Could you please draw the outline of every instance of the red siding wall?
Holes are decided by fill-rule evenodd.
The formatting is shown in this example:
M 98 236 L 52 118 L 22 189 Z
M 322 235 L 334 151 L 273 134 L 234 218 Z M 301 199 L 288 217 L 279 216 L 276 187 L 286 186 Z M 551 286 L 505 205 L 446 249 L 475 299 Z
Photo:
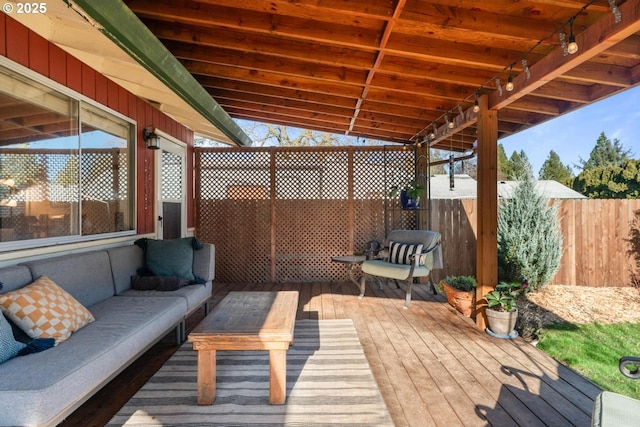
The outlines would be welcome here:
M 143 137 L 144 126 L 152 125 L 156 128 L 187 144 L 188 148 L 187 165 L 189 171 L 193 171 L 193 132 L 83 63 L 33 32 L 23 25 L 2 13 L 0 17 L 0 54 L 106 106 L 134 120 L 137 124 L 136 160 L 137 164 L 136 194 L 137 218 L 137 231 L 141 234 L 154 232 L 155 222 L 154 214 L 155 188 L 154 152 L 146 149 Z M 187 226 L 193 228 L 193 199 L 187 196 Z M 191 173 L 187 173 L 187 194 L 192 194 L 193 179 Z

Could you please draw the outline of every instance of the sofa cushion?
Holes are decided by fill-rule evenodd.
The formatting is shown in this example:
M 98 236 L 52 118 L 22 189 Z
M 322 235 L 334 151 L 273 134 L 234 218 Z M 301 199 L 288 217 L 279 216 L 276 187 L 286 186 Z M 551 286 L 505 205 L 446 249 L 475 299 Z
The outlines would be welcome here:
M 25 348 L 26 344 L 16 341 L 13 334 L 11 326 L 1 312 L 0 314 L 0 364 L 16 356 L 21 349 Z
M 192 246 L 193 238 L 179 238 L 181 239 L 159 240 L 147 240 L 146 245 L 146 253 L 145 257 L 146 265 L 154 275 L 165 276 L 177 276 L 182 277 L 188 280 L 194 280 L 193 267 L 193 248 Z
M 71 254 L 45 259 L 26 262 L 22 265 L 29 267 L 34 279 L 45 275 L 69 293 L 84 306 L 88 307 L 115 295 L 113 279 L 108 254 L 103 250 Z
M 115 287 L 116 295 L 119 295 L 131 288 L 131 276 L 136 275 L 139 270 L 145 266 L 144 251 L 140 246 L 133 244 L 129 245 L 121 246 L 107 249 Z
M 63 342 L 74 332 L 95 320 L 92 314 L 74 298 L 46 276 L 42 276 L 32 283 L 20 289 L 0 295 L 0 307 L 5 315 L 9 318 L 27 334 L 32 338 L 54 338 L 57 344 Z
M 46 351 L 12 359 L 0 366 L 0 425 L 51 425 L 63 408 L 70 408 L 85 400 L 111 379 L 134 359 L 142 354 L 154 343 L 171 331 L 183 318 L 186 307 L 185 298 L 173 297 L 117 297 L 106 299 L 91 308 L 96 320 L 72 335 L 67 341 Z

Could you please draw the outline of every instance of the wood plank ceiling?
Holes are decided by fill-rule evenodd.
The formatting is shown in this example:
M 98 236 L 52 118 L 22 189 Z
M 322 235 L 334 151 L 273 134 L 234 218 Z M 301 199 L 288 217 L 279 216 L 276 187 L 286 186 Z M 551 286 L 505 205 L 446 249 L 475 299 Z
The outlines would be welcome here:
M 489 107 L 499 109 L 499 139 L 636 85 L 640 82 L 640 0 L 616 0 L 614 9 L 607 0 L 598 0 L 587 5 L 587 0 L 164 0 L 124 0 L 127 5 L 199 81 L 231 117 L 401 143 L 425 141 L 436 127 L 431 145 L 460 152 L 471 148 L 476 138 L 475 115 L 472 110 L 476 93 L 489 96 Z M 568 40 L 573 16 L 573 31 L 580 48 L 575 55 L 564 54 L 560 33 Z M 510 93 L 504 89 L 511 73 L 515 88 Z M 454 122 L 450 131 L 446 120 Z M 495 78 L 500 78 L 500 91 Z

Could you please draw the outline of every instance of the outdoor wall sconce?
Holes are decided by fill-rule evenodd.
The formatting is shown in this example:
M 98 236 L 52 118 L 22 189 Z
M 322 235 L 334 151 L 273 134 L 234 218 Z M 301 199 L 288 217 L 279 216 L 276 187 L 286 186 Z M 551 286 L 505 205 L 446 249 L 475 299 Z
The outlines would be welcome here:
M 156 150 L 160 148 L 159 145 L 159 137 L 154 131 L 155 129 L 151 126 L 144 128 L 144 130 L 143 137 L 146 143 L 147 148 L 149 149 Z

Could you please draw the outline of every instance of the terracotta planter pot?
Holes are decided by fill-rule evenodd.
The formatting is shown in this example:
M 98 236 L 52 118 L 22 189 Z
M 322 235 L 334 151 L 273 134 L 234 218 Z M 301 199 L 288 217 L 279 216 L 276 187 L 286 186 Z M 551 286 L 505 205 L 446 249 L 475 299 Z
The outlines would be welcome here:
M 449 304 L 466 317 L 471 317 L 475 311 L 475 291 L 464 291 L 458 290 L 450 286 L 445 281 L 441 281 Z
M 518 314 L 518 309 L 508 312 L 500 312 L 486 307 L 486 313 L 488 325 L 488 329 L 492 332 L 494 336 L 510 338 L 517 335 L 514 329 Z

